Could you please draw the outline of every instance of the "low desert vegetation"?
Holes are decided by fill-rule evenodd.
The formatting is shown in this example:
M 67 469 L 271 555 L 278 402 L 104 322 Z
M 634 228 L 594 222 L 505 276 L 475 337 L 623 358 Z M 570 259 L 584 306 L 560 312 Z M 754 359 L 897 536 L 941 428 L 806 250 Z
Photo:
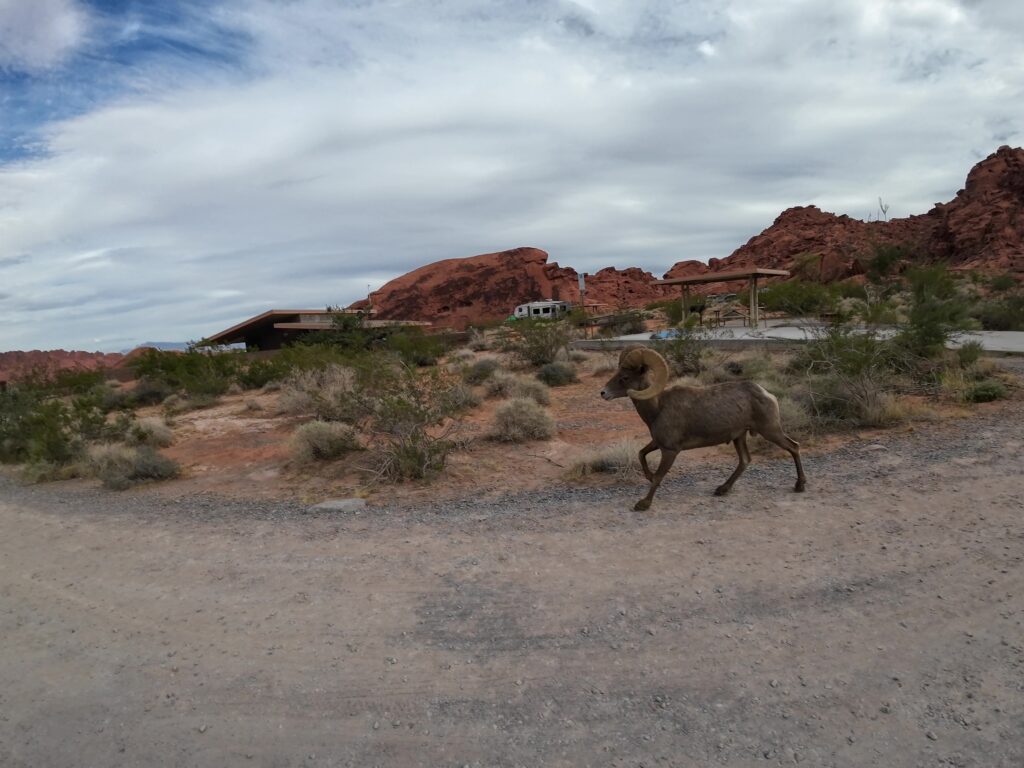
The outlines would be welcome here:
M 627 439 L 612 442 L 606 445 L 590 449 L 574 462 L 569 472 L 570 478 L 579 479 L 592 475 L 609 475 L 619 479 L 626 479 L 640 476 L 640 468 L 638 456 L 642 443 L 636 440 Z
M 93 476 L 98 477 L 104 487 L 113 490 L 124 490 L 143 482 L 165 480 L 177 477 L 180 471 L 176 462 L 156 452 L 150 445 L 133 446 L 114 444 L 100 444 L 92 447 L 88 454 L 88 465 Z
M 559 362 L 553 362 L 541 366 L 535 377 L 550 387 L 557 387 L 575 383 L 578 379 L 575 369 L 571 364 Z
M 301 464 L 316 461 L 328 461 L 336 459 L 361 448 L 356 430 L 348 424 L 316 420 L 304 424 L 298 427 L 292 437 L 292 457 Z
M 488 397 L 497 398 L 528 398 L 543 406 L 550 405 L 550 388 L 543 382 L 535 378 L 519 374 L 515 374 L 504 371 L 498 371 L 483 384 Z
M 531 399 L 520 397 L 506 401 L 499 406 L 496 412 L 491 438 L 500 442 L 517 443 L 549 439 L 555 435 L 555 422 L 546 409 Z
M 134 422 L 128 430 L 126 436 L 126 442 L 132 445 L 146 445 L 154 447 L 168 447 L 173 442 L 173 432 L 164 419 L 157 417 L 144 417 Z

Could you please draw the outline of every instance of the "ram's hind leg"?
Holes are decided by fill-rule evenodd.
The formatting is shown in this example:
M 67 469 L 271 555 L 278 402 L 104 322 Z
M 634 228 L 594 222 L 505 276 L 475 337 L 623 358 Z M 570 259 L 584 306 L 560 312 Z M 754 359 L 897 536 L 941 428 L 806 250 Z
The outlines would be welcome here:
M 725 483 L 716 488 L 715 495 L 720 496 L 726 495 L 731 489 L 736 480 L 742 475 L 750 461 L 750 454 L 746 442 L 745 434 L 744 434 L 732 441 L 736 450 L 738 458 L 738 465 Z
M 643 511 L 649 509 L 654 495 L 662 480 L 672 465 L 679 452 L 662 449 L 660 462 L 651 482 L 647 495 L 634 505 L 634 510 L 639 511 Z
M 797 474 L 797 481 L 793 491 L 798 492 L 803 492 L 806 487 L 806 480 L 801 460 L 799 443 L 787 436 L 780 427 L 777 431 L 773 430 L 761 433 L 765 439 L 777 445 L 787 451 L 792 457 L 795 463 Z

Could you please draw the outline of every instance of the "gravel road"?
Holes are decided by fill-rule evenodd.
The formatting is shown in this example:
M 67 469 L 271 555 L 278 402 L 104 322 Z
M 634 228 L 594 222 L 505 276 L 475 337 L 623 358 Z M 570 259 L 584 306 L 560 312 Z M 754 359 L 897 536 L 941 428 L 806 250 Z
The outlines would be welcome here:
M 1024 766 L 1024 404 L 986 405 L 976 418 L 858 442 L 806 460 L 808 493 L 791 494 L 793 467 L 787 456 L 762 453 L 728 498 L 709 495 L 731 469 L 730 458 L 696 464 L 681 458 L 648 514 L 630 511 L 641 484 L 605 489 L 558 488 L 490 501 L 370 509 L 358 514 L 312 513 L 300 506 L 199 497 L 163 500 L 140 491 L 117 494 L 73 485 L 22 487 L 0 478 L 0 766 L 766 766 Z

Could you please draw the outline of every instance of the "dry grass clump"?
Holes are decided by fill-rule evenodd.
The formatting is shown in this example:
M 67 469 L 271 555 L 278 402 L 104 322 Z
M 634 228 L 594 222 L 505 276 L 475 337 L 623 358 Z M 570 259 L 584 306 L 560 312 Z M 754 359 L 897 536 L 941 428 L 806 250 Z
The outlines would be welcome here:
M 781 423 L 784 431 L 791 437 L 798 440 L 806 439 L 814 434 L 814 420 L 813 415 L 807 406 L 802 402 L 787 395 L 779 395 L 777 399 L 779 404 Z
M 616 355 L 608 353 L 599 352 L 588 355 L 583 367 L 591 376 L 606 375 L 615 372 L 618 367 L 618 359 Z
M 357 409 L 359 399 L 355 397 L 355 371 L 344 366 L 333 364 L 323 368 L 294 371 L 283 383 L 277 406 L 278 413 L 284 415 L 298 415 L 313 414 L 318 420 L 333 421 L 352 421 L 358 416 Z
M 489 397 L 516 398 L 528 398 L 540 405 L 548 405 L 550 401 L 550 391 L 548 386 L 537 379 L 527 376 L 513 374 L 502 371 L 496 371 L 484 384 L 486 393 Z
M 173 439 L 173 434 L 171 429 L 163 418 L 157 417 L 147 417 L 136 420 L 129 428 L 126 437 L 126 442 L 132 445 L 147 445 L 157 447 L 166 447 L 170 445 Z
M 463 370 L 462 375 L 463 381 L 469 385 L 478 385 L 483 383 L 492 377 L 500 368 L 500 363 L 498 359 L 493 357 L 483 357 L 467 367 Z
M 572 365 L 560 362 L 555 362 L 546 364 L 539 369 L 536 375 L 537 379 L 552 387 L 563 386 L 578 381 L 575 369 Z
M 151 447 L 146 445 L 134 447 L 113 444 L 95 445 L 89 450 L 88 465 L 92 473 L 101 480 L 104 487 L 115 490 L 123 490 L 141 482 L 168 479 L 178 476 L 180 470 L 178 463 L 158 453 Z
M 361 448 L 356 431 L 345 423 L 321 421 L 317 420 L 304 424 L 297 428 L 292 438 L 291 447 L 293 459 L 301 463 L 333 460 L 353 451 Z
M 489 347 L 489 341 L 484 330 L 475 328 L 470 330 L 470 337 L 468 343 L 469 349 L 473 351 L 486 351 Z
M 253 399 L 250 399 L 245 402 L 244 411 L 250 413 L 260 412 L 264 410 L 264 406 L 257 400 Z
M 555 422 L 546 409 L 531 399 L 520 397 L 505 402 L 496 410 L 494 426 L 491 435 L 492 439 L 502 442 L 518 443 L 533 440 L 542 440 L 552 438 L 555 433 Z
M 640 474 L 640 467 L 638 455 L 641 443 L 635 440 L 626 439 L 614 442 L 589 451 L 579 458 L 572 466 L 569 473 L 571 477 L 578 479 L 594 474 L 601 474 L 612 475 L 617 478 L 622 479 Z

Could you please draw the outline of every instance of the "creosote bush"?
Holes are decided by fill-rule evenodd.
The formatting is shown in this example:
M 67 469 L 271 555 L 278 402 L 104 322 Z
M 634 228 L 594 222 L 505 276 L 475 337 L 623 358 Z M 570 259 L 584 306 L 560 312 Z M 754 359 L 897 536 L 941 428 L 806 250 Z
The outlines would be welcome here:
M 500 405 L 496 412 L 494 426 L 491 435 L 496 441 L 516 443 L 534 440 L 544 440 L 553 437 L 555 433 L 555 422 L 547 411 L 533 400 L 522 398 L 515 398 Z
M 965 393 L 965 398 L 968 402 L 979 403 L 990 402 L 1005 398 L 1007 395 L 1006 387 L 997 379 L 986 379 L 974 383 L 968 386 Z
M 462 376 L 465 383 L 471 385 L 478 385 L 484 382 L 492 376 L 500 367 L 500 363 L 496 358 L 490 357 L 485 357 L 476 361 L 464 369 Z
M 129 444 L 138 445 L 147 445 L 157 447 L 166 447 L 170 445 L 173 439 L 172 431 L 164 419 L 156 417 L 147 417 L 135 421 L 127 431 L 126 440 Z
M 292 456 L 301 463 L 334 460 L 361 447 L 355 430 L 350 425 L 338 422 L 312 421 L 297 428 L 292 438 Z
M 555 387 L 567 385 L 578 381 L 575 369 L 569 364 L 558 362 L 554 362 L 543 365 L 536 374 L 536 378 L 548 386 Z
M 499 339 L 499 346 L 528 365 L 539 366 L 554 362 L 559 354 L 566 350 L 572 337 L 572 328 L 566 320 L 518 320 L 502 327 Z
M 115 490 L 123 490 L 141 482 L 170 479 L 175 477 L 181 472 L 176 462 L 158 453 L 150 446 L 131 447 L 123 445 L 106 444 L 93 446 L 89 452 L 89 464 L 94 475 L 100 479 L 104 487 Z
M 550 401 L 550 394 L 549 387 L 538 379 L 526 376 L 497 371 L 484 385 L 488 397 L 513 398 L 530 398 L 540 405 L 548 405 Z

